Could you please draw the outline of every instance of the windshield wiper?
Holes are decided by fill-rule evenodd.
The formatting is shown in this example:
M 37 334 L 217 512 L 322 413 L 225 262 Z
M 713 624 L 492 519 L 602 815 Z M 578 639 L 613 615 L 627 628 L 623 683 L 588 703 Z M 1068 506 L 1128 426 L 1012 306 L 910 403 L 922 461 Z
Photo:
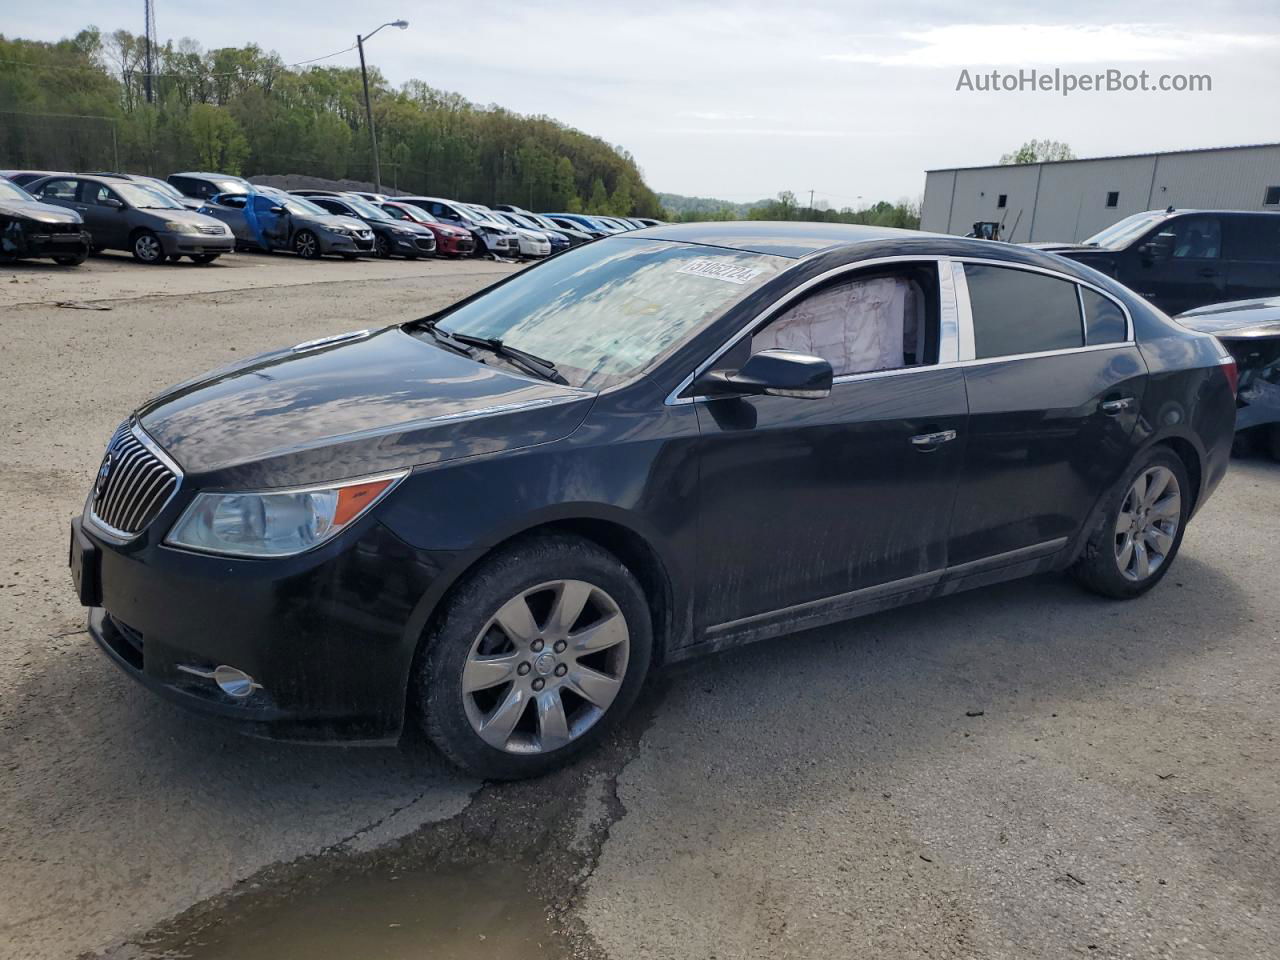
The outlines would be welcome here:
M 423 329 L 430 333 L 437 342 L 469 358 L 474 358 L 475 353 L 474 349 L 444 330 L 437 328 L 436 321 L 432 320 L 422 324 Z
M 483 337 L 452 332 L 446 334 L 463 344 L 487 349 L 527 371 L 557 384 L 568 385 L 569 381 L 558 372 L 553 362 L 505 344 L 501 339 Z

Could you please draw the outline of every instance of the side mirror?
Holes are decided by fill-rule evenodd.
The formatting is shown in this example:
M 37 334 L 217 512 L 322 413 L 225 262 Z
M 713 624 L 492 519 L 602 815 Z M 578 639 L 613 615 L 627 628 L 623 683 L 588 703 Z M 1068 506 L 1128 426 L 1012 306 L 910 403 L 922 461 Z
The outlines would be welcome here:
M 821 399 L 829 395 L 833 381 L 833 371 L 829 362 L 818 357 L 780 349 L 771 349 L 752 355 L 740 369 L 734 372 L 714 371 L 703 375 L 694 385 L 697 392 L 711 397 L 733 395 L 759 395 L 811 399 Z
M 285 207 L 278 205 L 274 205 L 269 208 L 269 212 L 276 215 L 284 215 L 287 211 Z
M 1144 243 L 1138 248 L 1138 252 L 1144 259 L 1154 263 L 1165 262 L 1173 256 L 1175 244 L 1174 233 L 1159 233 Z
M 101 205 L 119 210 L 123 210 L 123 205 L 121 201 L 117 199 L 107 197 L 109 198 L 104 198 L 100 201 Z

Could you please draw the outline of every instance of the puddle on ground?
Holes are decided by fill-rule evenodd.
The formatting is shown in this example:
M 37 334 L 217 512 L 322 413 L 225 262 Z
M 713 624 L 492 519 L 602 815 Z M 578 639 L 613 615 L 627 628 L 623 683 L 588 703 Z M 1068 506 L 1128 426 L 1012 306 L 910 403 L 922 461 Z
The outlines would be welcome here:
M 507 863 L 429 866 L 390 872 L 375 870 L 325 882 L 313 888 L 258 898 L 252 893 L 234 900 L 216 921 L 182 938 L 147 945 L 150 955 L 195 960 L 426 960 L 520 960 L 561 956 L 543 902 L 531 893 L 532 874 L 523 864 Z

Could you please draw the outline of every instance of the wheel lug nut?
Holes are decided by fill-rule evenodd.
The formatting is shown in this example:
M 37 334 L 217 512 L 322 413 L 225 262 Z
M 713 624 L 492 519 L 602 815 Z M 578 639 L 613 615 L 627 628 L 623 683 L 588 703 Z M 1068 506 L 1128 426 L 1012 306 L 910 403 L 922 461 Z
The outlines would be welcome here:
M 544 642 L 540 639 L 532 641 L 531 648 L 534 652 L 540 652 L 544 646 Z
M 556 676 L 561 677 L 565 676 L 567 672 L 567 666 L 564 664 L 560 664 L 556 667 L 554 672 Z
M 545 682 L 542 678 L 538 678 L 533 681 L 532 686 L 535 691 L 539 691 L 543 689 Z
M 555 643 L 553 648 L 556 653 L 562 653 L 566 648 L 567 644 L 564 640 L 560 640 Z
M 530 664 L 526 662 L 521 662 L 517 669 L 517 673 L 522 676 L 527 675 L 531 670 Z

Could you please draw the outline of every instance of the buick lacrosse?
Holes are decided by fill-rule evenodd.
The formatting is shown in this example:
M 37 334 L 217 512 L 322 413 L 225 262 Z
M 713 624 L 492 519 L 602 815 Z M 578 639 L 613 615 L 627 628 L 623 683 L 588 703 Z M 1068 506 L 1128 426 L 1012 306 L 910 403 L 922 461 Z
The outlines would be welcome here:
M 657 226 L 568 250 L 426 318 L 282 348 L 179 385 L 142 405 L 115 431 L 70 542 L 71 573 L 95 640 L 119 667 L 157 693 L 274 738 L 387 743 L 418 727 L 455 763 L 486 778 L 528 777 L 557 766 L 601 739 L 634 702 L 648 673 L 673 661 L 1033 573 L 1063 570 L 1105 597 L 1135 598 L 1167 575 L 1188 522 L 1225 475 L 1236 409 L 1234 361 L 1214 337 L 1181 327 L 1116 282 L 1078 263 L 1027 248 L 904 231 L 796 222 Z

